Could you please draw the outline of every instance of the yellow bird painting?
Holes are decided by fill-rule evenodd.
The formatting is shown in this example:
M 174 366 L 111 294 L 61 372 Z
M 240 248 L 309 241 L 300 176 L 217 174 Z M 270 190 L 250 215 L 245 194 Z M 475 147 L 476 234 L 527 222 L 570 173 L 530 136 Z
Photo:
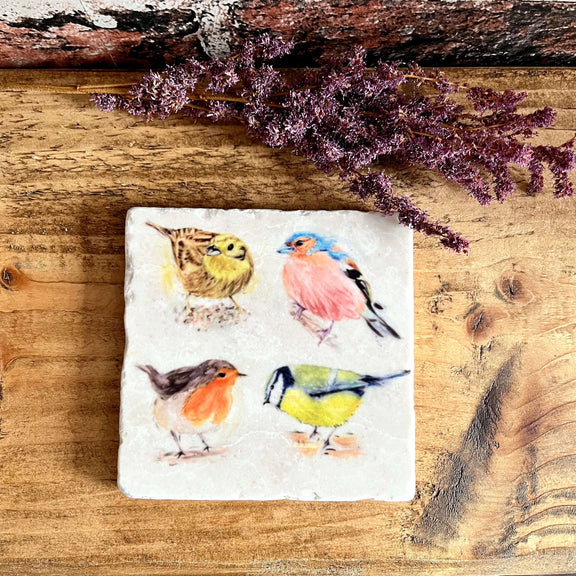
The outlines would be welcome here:
M 163 227 L 151 222 L 146 223 L 170 240 L 177 275 L 186 293 L 197 297 L 222 300 L 228 298 L 232 301 L 236 309 L 241 310 L 234 296 L 247 288 L 254 275 L 254 261 L 248 246 L 237 236 L 226 233 L 215 233 L 192 227 L 173 229 Z

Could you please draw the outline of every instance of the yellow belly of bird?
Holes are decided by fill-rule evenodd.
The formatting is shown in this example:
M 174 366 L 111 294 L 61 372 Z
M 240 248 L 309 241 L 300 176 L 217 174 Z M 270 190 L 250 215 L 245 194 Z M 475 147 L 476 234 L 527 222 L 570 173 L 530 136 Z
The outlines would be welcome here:
M 280 406 L 281 410 L 305 424 L 323 427 L 336 427 L 345 423 L 356 411 L 361 403 L 361 399 L 358 395 L 348 391 L 336 392 L 316 398 L 311 397 L 303 391 L 295 388 L 290 388 L 286 392 Z
M 222 299 L 236 294 L 244 289 L 250 281 L 252 274 L 250 270 L 246 272 L 231 272 L 219 270 L 217 275 L 213 275 L 203 268 L 197 270 L 193 273 L 184 274 L 181 271 L 179 275 L 185 290 L 191 294 L 199 297 L 217 299 Z
M 219 287 L 223 296 L 231 296 L 243 290 L 249 282 L 252 276 L 253 268 L 248 260 L 241 261 L 220 255 L 215 257 L 205 258 L 204 263 L 206 269 L 208 273 Z

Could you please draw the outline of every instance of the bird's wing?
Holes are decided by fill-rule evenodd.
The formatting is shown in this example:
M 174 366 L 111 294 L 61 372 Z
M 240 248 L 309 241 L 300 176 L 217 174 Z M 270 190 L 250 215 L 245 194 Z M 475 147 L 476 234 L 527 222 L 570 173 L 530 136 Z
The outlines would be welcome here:
M 367 309 L 362 315 L 370 328 L 378 335 L 382 337 L 388 333 L 394 337 L 400 339 L 401 337 L 396 330 L 389 325 L 382 315 L 384 309 L 382 305 L 374 301 L 370 285 L 355 262 L 348 256 L 338 261 L 343 272 L 348 279 L 355 284 L 356 288 L 363 294 L 366 304 Z
M 372 307 L 372 293 L 370 285 L 359 269 L 357 265 L 351 258 L 347 257 L 346 259 L 340 261 L 340 265 L 343 272 L 355 285 L 363 294 L 369 307 Z
M 163 395 L 170 396 L 184 390 L 191 391 L 201 387 L 207 385 L 209 381 L 206 377 L 203 370 L 199 370 L 198 367 L 182 367 L 174 370 L 166 374 L 167 383 L 163 388 Z
M 353 391 L 360 394 L 367 384 L 361 380 L 362 375 L 352 371 L 333 369 L 326 367 L 307 365 L 294 366 L 292 370 L 296 386 L 304 390 L 311 396 L 316 397 L 340 391 Z
M 364 295 L 368 308 L 372 309 L 373 304 L 371 288 L 367 280 L 363 275 L 355 261 L 343 250 L 338 245 L 333 244 L 327 252 L 331 259 L 338 263 L 343 273 L 361 292 Z
M 179 268 L 184 272 L 190 269 L 195 269 L 203 265 L 203 259 L 206 254 L 208 247 L 211 243 L 216 235 L 213 233 L 197 229 L 182 229 L 177 231 L 179 234 L 175 235 L 171 238 L 173 244 L 175 260 Z
M 323 390 L 308 393 L 314 397 L 323 396 L 330 393 L 349 391 L 361 396 L 364 392 L 366 387 L 377 386 L 383 385 L 387 382 L 406 375 L 410 373 L 410 369 L 384 376 L 380 376 L 362 375 L 355 372 L 344 370 L 332 370 L 328 382 L 324 385 Z
M 348 258 L 342 261 L 340 265 L 345 275 L 352 281 L 365 297 L 367 308 L 379 318 L 383 320 L 380 315 L 384 309 L 382 305 L 374 301 L 371 287 L 370 285 L 356 264 L 352 259 Z

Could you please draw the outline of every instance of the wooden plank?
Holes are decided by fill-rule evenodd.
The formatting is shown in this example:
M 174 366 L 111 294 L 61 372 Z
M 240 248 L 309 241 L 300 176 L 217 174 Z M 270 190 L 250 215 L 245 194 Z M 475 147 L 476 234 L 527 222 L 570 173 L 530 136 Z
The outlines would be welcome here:
M 549 192 L 536 198 L 517 193 L 505 205 L 482 208 L 456 188 L 424 172 L 395 169 L 396 185 L 473 240 L 470 257 L 455 255 L 418 236 L 415 240 L 417 495 L 411 503 L 179 502 L 132 501 L 122 496 L 115 487 L 119 382 L 123 345 L 123 227 L 126 210 L 134 205 L 257 208 L 328 209 L 366 207 L 348 196 L 337 181 L 320 174 L 294 155 L 252 144 L 240 127 L 193 125 L 178 121 L 148 123 L 117 113 L 106 115 L 94 109 L 85 95 L 10 91 L 8 86 L 25 82 L 50 83 L 50 72 L 0 73 L 0 335 L 1 388 L 0 419 L 0 572 L 4 574 L 232 574 L 409 574 L 569 573 L 576 570 L 576 441 L 575 340 L 576 264 L 574 257 L 576 202 L 553 200 Z M 461 70 L 448 71 L 455 80 L 528 90 L 526 110 L 550 101 L 560 109 L 558 123 L 539 137 L 543 143 L 567 140 L 576 126 L 574 70 Z M 58 73 L 61 84 L 119 82 L 122 74 Z M 517 173 L 521 189 L 527 182 Z

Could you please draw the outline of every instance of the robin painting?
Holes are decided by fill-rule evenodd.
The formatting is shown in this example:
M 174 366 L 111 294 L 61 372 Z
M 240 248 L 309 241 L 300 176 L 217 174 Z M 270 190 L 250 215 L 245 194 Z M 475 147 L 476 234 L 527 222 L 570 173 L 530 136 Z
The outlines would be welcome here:
M 211 450 L 203 435 L 207 432 L 215 430 L 229 415 L 233 402 L 232 389 L 238 378 L 245 375 L 241 373 L 229 362 L 222 360 L 208 360 L 195 366 L 181 368 L 162 374 L 150 365 L 137 366 L 147 374 L 157 397 L 154 403 L 153 416 L 160 427 L 169 431 L 178 448 L 177 458 L 191 454 L 183 449 L 181 443 L 181 434 L 197 435 L 202 443 L 204 452 Z
M 151 222 L 146 223 L 170 240 L 178 278 L 188 295 L 211 299 L 223 299 L 230 298 L 236 309 L 240 309 L 233 296 L 246 289 L 254 274 L 254 263 L 250 250 L 240 238 L 231 234 L 210 232 L 196 228 L 188 228 L 172 229 L 160 226 Z

